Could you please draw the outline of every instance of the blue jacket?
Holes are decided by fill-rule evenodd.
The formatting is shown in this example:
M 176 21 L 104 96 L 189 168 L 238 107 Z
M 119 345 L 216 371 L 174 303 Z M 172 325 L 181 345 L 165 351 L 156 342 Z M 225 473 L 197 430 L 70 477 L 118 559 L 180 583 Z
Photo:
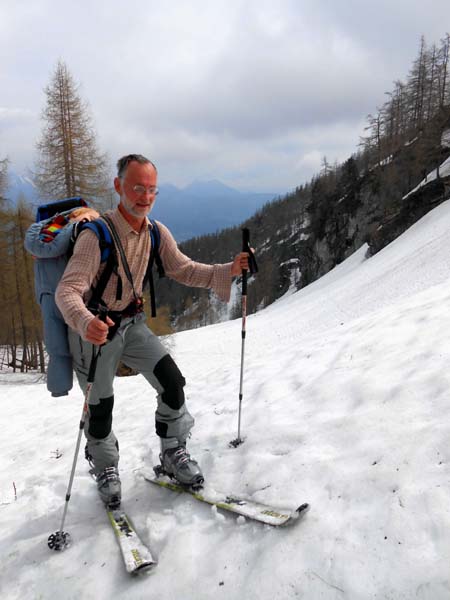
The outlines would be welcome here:
M 74 225 L 70 224 L 61 229 L 51 242 L 43 241 L 40 236 L 42 229 L 52 221 L 55 217 L 32 224 L 27 231 L 24 244 L 27 251 L 34 256 L 35 290 L 36 298 L 41 308 L 44 330 L 44 340 L 49 359 L 47 373 L 47 387 L 53 396 L 60 396 L 67 395 L 73 384 L 73 374 L 72 359 L 68 344 L 67 327 L 61 314 L 54 301 L 55 290 L 63 273 L 68 261 L 67 254 Z
M 46 242 L 40 239 L 41 230 L 55 218 L 53 217 L 44 221 L 33 223 L 27 230 L 24 243 L 26 250 L 36 258 L 34 267 L 35 279 L 35 292 L 37 301 L 40 305 L 42 293 L 54 294 L 57 286 L 67 264 L 67 253 L 69 246 L 74 224 L 69 224 L 58 233 L 52 242 Z

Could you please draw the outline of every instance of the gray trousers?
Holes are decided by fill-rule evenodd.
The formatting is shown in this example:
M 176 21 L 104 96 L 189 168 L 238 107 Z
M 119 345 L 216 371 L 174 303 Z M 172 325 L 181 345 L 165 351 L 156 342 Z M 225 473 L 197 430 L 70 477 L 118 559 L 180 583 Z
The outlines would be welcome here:
M 89 416 L 85 425 L 88 451 L 92 458 L 95 466 L 95 473 L 102 471 L 105 467 L 118 465 L 119 458 L 118 443 L 112 428 L 112 418 L 114 401 L 113 382 L 119 361 L 141 373 L 157 392 L 157 407 L 155 415 L 156 434 L 161 438 L 162 451 L 184 444 L 194 424 L 194 420 L 186 408 L 183 388 L 186 382 L 177 366 L 157 337 L 146 326 L 144 313 L 131 318 L 124 319 L 114 337 L 101 348 L 101 353 L 98 359 L 96 373 L 89 400 Z M 83 340 L 75 331 L 69 329 L 69 344 L 79 385 L 85 394 L 87 386 L 87 378 L 92 355 L 92 344 Z

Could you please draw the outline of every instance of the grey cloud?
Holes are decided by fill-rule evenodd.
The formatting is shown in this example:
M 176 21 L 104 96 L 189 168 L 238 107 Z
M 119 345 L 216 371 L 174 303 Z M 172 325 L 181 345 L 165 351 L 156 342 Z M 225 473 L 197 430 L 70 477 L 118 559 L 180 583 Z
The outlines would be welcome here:
M 395 79 L 405 77 L 417 51 L 422 32 L 430 43 L 439 41 L 448 16 L 448 0 L 433 0 L 433 8 L 416 0 L 378 0 L 348 0 L 340 3 L 330 0 L 242 0 L 205 2 L 201 0 L 163 2 L 130 0 L 124 5 L 115 1 L 90 3 L 88 12 L 77 5 L 49 0 L 35 0 L 31 3 L 10 3 L 7 11 L 0 7 L 0 54 L 9 57 L 0 71 L 1 105 L 10 112 L 7 119 L 0 120 L 0 157 L 6 153 L 19 163 L 32 165 L 35 143 L 41 127 L 39 116 L 45 100 L 43 91 L 59 58 L 65 60 L 80 86 L 81 96 L 89 101 L 101 145 L 113 159 L 126 152 L 139 150 L 154 157 L 167 180 L 179 183 L 210 176 L 245 186 L 292 187 L 310 177 L 318 157 L 326 154 L 331 162 L 342 159 L 355 150 L 367 114 L 383 102 Z M 15 110 L 28 111 L 35 116 L 21 121 L 12 116 Z M 22 35 L 35 30 L 37 35 Z

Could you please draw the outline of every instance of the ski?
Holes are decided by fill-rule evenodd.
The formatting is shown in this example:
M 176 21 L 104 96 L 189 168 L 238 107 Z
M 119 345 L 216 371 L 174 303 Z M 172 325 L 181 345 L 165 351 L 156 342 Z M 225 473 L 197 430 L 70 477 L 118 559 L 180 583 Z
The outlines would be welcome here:
M 119 545 L 126 569 L 129 574 L 135 574 L 151 570 L 157 565 L 157 561 L 153 558 L 149 549 L 141 540 L 127 515 L 121 508 L 117 509 L 105 509 Z
M 305 503 L 301 505 L 295 510 L 276 507 L 234 496 L 207 489 L 194 489 L 184 486 L 173 480 L 169 480 L 165 475 L 161 476 L 162 473 L 160 468 L 156 467 L 156 471 L 157 475 L 142 472 L 144 479 L 151 483 L 172 491 L 180 493 L 188 493 L 197 500 L 203 502 L 221 509 L 274 527 L 283 526 L 293 523 L 301 516 L 305 514 L 309 508 L 309 504 Z

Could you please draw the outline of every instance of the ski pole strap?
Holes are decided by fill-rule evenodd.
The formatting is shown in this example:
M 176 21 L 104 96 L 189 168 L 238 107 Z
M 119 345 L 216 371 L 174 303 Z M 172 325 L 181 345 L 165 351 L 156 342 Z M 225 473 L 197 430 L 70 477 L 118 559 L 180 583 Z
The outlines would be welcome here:
M 249 257 L 249 270 L 250 274 L 254 274 L 258 272 L 258 268 L 254 254 L 250 246 L 250 233 L 248 228 L 242 228 L 242 251 L 248 253 Z
M 92 355 L 90 363 L 87 381 L 88 384 L 93 384 L 95 377 L 96 370 L 97 364 L 98 359 L 101 353 L 101 345 L 96 352 L 96 346 L 92 343 Z M 104 307 L 99 307 L 98 312 L 98 317 L 101 321 L 106 322 L 107 313 L 107 309 Z
M 96 349 L 94 345 L 93 344 L 92 351 L 92 355 L 90 363 L 88 376 L 87 381 L 88 384 L 94 382 L 97 363 L 101 351 L 100 347 L 97 352 Z

